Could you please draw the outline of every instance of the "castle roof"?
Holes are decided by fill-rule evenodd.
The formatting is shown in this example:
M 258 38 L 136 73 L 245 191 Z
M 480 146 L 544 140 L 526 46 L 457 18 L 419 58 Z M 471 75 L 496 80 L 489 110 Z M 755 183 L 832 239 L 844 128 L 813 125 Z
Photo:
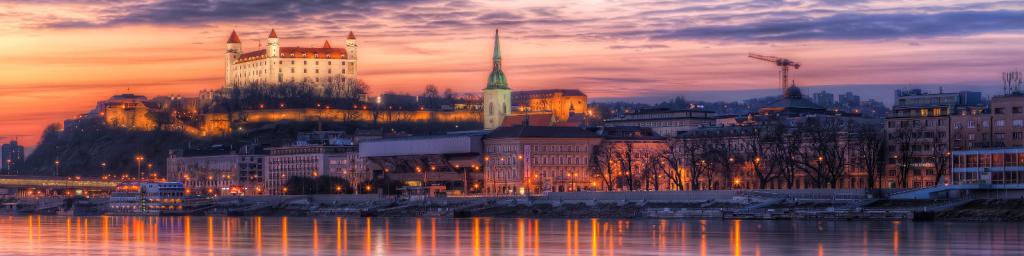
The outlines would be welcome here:
M 324 48 L 331 48 L 331 47 L 328 40 L 325 40 L 323 47 Z
M 228 43 L 241 43 L 241 41 L 239 37 L 235 31 L 233 30 L 227 42 Z
M 345 48 L 331 48 L 299 47 L 280 47 L 280 58 L 297 58 L 320 59 L 345 59 L 347 55 Z M 241 55 L 236 63 L 241 63 L 263 59 L 267 58 L 267 53 L 265 49 L 245 53 Z
M 268 38 L 278 38 L 278 37 L 275 30 L 273 28 L 270 33 Z
M 347 37 L 347 39 L 356 39 L 356 37 L 355 37 L 353 32 L 351 30 Z

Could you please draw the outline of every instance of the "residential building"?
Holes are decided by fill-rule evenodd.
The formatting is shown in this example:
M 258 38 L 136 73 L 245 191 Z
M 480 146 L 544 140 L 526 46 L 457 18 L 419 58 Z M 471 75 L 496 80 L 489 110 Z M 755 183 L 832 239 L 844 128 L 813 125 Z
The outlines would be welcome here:
M 592 132 L 574 127 L 540 126 L 519 125 L 510 127 L 499 127 L 484 137 L 485 153 L 485 192 L 496 194 L 532 194 L 556 191 L 596 190 L 600 187 L 593 178 L 590 168 L 590 158 L 594 147 L 600 144 L 602 137 Z
M 602 179 L 610 179 L 600 184 L 613 184 L 609 189 L 614 191 L 637 190 L 681 190 L 682 188 L 676 186 L 662 173 L 665 166 L 661 163 L 668 152 L 668 144 L 665 137 L 658 134 L 648 127 L 639 127 L 617 126 L 598 128 L 597 133 L 603 138 L 600 146 L 605 153 L 594 158 L 594 161 L 630 162 L 628 163 L 610 164 L 611 170 L 602 170 L 602 172 L 610 172 L 618 175 L 595 175 Z
M 7 173 L 13 173 L 20 171 L 19 167 L 24 161 L 25 156 L 24 147 L 18 144 L 17 140 L 13 140 L 6 144 L 0 145 L 0 167 L 0 171 Z
M 167 160 L 167 180 L 177 181 L 183 184 L 186 194 L 225 195 L 249 195 L 262 194 L 263 190 L 265 157 L 262 151 L 247 146 L 240 150 L 213 149 L 209 150 L 175 150 L 171 152 Z
M 286 184 L 288 179 L 292 177 L 308 177 L 329 176 L 346 178 L 352 185 L 361 181 L 352 175 L 364 172 L 366 165 L 365 161 L 358 156 L 358 147 L 354 145 L 293 145 L 267 149 L 269 153 L 265 158 L 265 186 L 264 193 L 274 195 L 287 194 Z
M 981 130 L 991 127 L 990 120 L 984 120 L 985 111 L 980 92 L 963 91 L 954 93 L 931 93 L 918 89 L 896 90 L 895 103 L 885 121 L 885 127 L 889 147 L 887 151 L 893 156 L 887 160 L 886 170 L 881 177 L 884 187 L 925 187 L 948 182 L 948 156 L 955 145 L 972 145 L 989 139 L 978 137 Z

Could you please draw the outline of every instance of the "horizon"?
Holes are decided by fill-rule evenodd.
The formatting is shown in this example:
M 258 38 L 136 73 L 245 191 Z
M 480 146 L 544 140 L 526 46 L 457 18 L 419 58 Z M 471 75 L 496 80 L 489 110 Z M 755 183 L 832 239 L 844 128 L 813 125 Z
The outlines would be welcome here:
M 1021 68 L 1016 52 L 1024 51 L 1024 4 L 981 1 L 950 3 L 915 3 L 808 1 L 697 3 L 595 1 L 588 3 L 433 1 L 353 3 L 226 2 L 188 3 L 157 1 L 142 3 L 95 3 L 58 1 L 4 3 L 6 26 L 0 27 L 0 47 L 20 50 L 0 52 L 8 61 L 0 66 L 5 73 L 0 80 L 0 137 L 13 138 L 32 149 L 45 126 L 89 111 L 96 102 L 126 91 L 151 97 L 161 95 L 197 95 L 199 90 L 219 88 L 223 82 L 223 42 L 233 29 L 241 35 L 244 52 L 259 48 L 272 28 L 280 35 L 282 46 L 316 46 L 327 40 L 338 46 L 350 30 L 360 39 L 360 77 L 370 85 L 372 95 L 390 91 L 419 94 L 427 83 L 459 92 L 478 92 L 486 84 L 493 29 L 501 29 L 504 67 L 512 90 L 556 88 L 581 89 L 594 101 L 625 99 L 648 104 L 683 95 L 690 101 L 734 101 L 777 94 L 777 70 L 773 65 L 747 58 L 748 53 L 775 55 L 800 61 L 802 68 L 792 72 L 794 80 L 808 93 L 825 90 L 835 93 L 850 91 L 891 105 L 892 89 L 906 87 L 936 89 L 977 88 L 988 96 L 999 89 L 999 73 Z

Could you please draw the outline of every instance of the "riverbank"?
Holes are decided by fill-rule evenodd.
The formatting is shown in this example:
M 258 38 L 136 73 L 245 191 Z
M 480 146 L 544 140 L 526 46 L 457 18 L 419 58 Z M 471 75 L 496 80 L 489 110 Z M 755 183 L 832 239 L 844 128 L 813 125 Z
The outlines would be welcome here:
M 761 191 L 709 191 L 705 192 L 653 192 L 557 193 L 541 196 L 515 197 L 453 197 L 410 200 L 374 195 L 307 195 L 204 198 L 200 200 L 189 200 L 185 210 L 174 214 L 195 215 L 243 216 L 368 216 L 391 217 L 523 217 L 558 218 L 664 218 L 799 220 L 932 220 L 955 221 L 1024 221 L 1024 200 L 1017 199 L 995 200 L 894 200 L 832 192 L 828 194 L 803 192 L 799 194 L 769 193 Z M 107 200 L 102 198 L 35 198 L 6 201 L 3 215 L 23 215 L 32 214 L 77 216 L 110 214 Z

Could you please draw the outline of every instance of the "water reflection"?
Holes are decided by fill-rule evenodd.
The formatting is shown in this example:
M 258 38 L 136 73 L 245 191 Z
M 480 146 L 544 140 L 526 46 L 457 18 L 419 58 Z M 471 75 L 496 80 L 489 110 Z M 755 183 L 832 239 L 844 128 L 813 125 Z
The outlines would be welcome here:
M 1019 242 L 1024 224 L 1010 223 L 821 222 L 797 221 L 556 219 L 502 219 L 482 218 L 460 219 L 433 218 L 271 217 L 107 217 L 9 216 L 0 218 L 0 255 L 76 254 L 81 255 L 219 255 L 228 254 L 251 255 L 360 255 L 634 255 L 852 255 L 900 255 L 1018 254 L 1024 248 Z

